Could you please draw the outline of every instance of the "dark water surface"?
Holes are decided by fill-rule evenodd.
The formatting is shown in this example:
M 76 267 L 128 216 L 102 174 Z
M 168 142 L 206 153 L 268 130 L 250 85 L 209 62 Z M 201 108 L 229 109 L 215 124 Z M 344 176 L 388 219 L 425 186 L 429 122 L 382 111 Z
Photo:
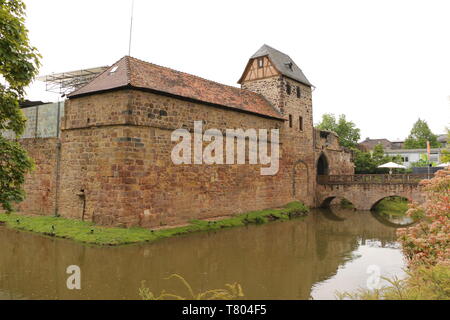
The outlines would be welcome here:
M 366 269 L 373 264 L 380 268 L 381 275 L 403 276 L 404 261 L 399 246 L 395 241 L 395 226 L 398 221 L 390 222 L 369 212 L 348 211 L 313 210 L 308 217 L 294 220 L 190 235 L 163 240 L 155 243 L 120 247 L 91 247 L 66 240 L 50 238 L 0 227 L 0 299 L 139 299 L 138 290 L 143 279 L 152 292 L 158 293 L 162 290 L 186 296 L 186 289 L 176 280 L 163 279 L 173 273 L 181 274 L 192 286 L 195 291 L 205 291 L 209 289 L 223 288 L 226 283 L 239 282 L 242 286 L 247 299 L 335 299 L 335 290 L 346 291 L 364 287 L 369 276 Z M 66 285 L 67 278 L 66 269 L 69 265 L 78 265 L 81 269 L 81 290 L 69 290 Z

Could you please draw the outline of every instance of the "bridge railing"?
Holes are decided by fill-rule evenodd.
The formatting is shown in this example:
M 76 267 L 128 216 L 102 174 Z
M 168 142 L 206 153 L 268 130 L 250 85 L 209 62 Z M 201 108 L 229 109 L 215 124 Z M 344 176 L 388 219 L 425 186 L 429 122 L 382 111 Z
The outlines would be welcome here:
M 322 175 L 318 176 L 318 183 L 321 184 L 416 184 L 420 181 L 424 179 L 428 179 L 432 177 L 432 175 L 424 174 L 357 174 L 353 175 Z

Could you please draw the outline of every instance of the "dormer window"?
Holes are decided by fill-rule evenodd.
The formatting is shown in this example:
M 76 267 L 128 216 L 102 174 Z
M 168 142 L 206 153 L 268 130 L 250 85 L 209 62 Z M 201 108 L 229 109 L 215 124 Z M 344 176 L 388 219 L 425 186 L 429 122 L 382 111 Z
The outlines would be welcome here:
M 264 64 L 264 59 L 262 58 L 258 58 L 257 61 L 258 68 L 263 68 Z
M 286 67 L 290 70 L 293 71 L 293 63 L 291 62 L 287 63 L 285 63 Z
M 286 91 L 289 96 L 291 93 L 291 86 L 288 82 L 286 85 Z
M 108 72 L 111 74 L 115 73 L 117 71 L 118 67 L 119 66 L 115 66 Z

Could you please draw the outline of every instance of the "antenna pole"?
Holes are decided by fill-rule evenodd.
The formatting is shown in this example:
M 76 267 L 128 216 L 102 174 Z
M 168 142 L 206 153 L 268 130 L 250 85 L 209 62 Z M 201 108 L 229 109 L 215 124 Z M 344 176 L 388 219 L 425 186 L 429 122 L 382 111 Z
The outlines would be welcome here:
M 132 0 L 132 4 L 131 17 L 130 27 L 129 44 L 129 50 L 128 55 L 131 56 L 131 51 L 132 35 L 133 23 L 134 7 L 134 0 Z

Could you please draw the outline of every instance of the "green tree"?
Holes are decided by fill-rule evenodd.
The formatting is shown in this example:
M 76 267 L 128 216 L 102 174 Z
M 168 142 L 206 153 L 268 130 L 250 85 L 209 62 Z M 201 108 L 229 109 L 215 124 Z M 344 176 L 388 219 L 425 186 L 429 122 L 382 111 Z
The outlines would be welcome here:
M 32 167 L 32 162 L 20 144 L 15 141 L 5 139 L 2 134 L 7 130 L 13 131 L 17 139 L 23 134 L 26 120 L 19 106 L 19 102 L 24 99 L 25 89 L 36 76 L 40 65 L 40 56 L 35 48 L 30 45 L 28 37 L 28 31 L 25 27 L 25 4 L 19 0 L 0 0 L 0 77 L 3 81 L 0 85 L 0 205 L 8 212 L 12 210 L 12 202 L 22 201 L 24 197 L 22 186 L 24 182 L 24 176 Z
M 365 174 L 386 173 L 390 170 L 386 168 L 378 168 L 379 165 L 389 162 L 394 162 L 402 165 L 402 160 L 400 156 L 389 156 L 385 155 L 383 145 L 378 143 L 371 152 L 366 152 L 356 149 L 353 150 L 354 154 L 355 172 L 357 174 Z
M 335 132 L 339 137 L 340 144 L 345 147 L 349 148 L 356 147 L 357 143 L 360 138 L 360 129 L 356 128 L 355 124 L 351 121 L 347 121 L 345 115 L 341 114 L 337 120 L 334 114 L 324 114 L 322 117 L 322 121 L 315 126 L 319 129 L 326 130 Z
M 433 134 L 428 126 L 427 121 L 419 119 L 415 122 L 411 131 L 404 144 L 404 148 L 409 149 L 415 149 L 426 148 L 427 146 L 426 142 L 429 141 L 431 147 L 439 147 L 439 144 L 437 140 L 437 135 Z

